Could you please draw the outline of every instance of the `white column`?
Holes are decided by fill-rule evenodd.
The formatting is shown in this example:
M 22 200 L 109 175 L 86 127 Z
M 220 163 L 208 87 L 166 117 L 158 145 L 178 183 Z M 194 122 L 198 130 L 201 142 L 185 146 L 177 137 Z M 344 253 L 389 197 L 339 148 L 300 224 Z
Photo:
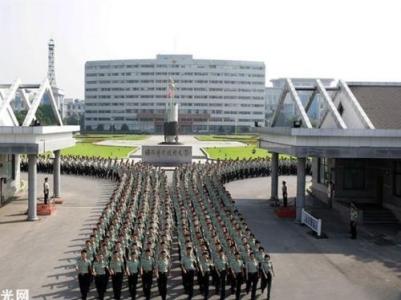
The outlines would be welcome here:
M 53 172 L 53 194 L 54 198 L 59 198 L 60 196 L 60 150 L 56 150 L 55 152 L 54 150 Z
M 28 219 L 29 221 L 33 221 L 38 220 L 37 213 L 37 156 L 34 154 L 28 154 Z
M 306 182 L 305 172 L 306 158 L 297 158 L 297 186 L 296 207 L 296 220 L 297 222 L 301 222 L 302 210 L 305 206 L 305 180 Z
M 272 152 L 271 163 L 271 200 L 273 200 L 274 201 L 278 199 L 278 162 L 279 164 L 278 157 L 278 153 Z

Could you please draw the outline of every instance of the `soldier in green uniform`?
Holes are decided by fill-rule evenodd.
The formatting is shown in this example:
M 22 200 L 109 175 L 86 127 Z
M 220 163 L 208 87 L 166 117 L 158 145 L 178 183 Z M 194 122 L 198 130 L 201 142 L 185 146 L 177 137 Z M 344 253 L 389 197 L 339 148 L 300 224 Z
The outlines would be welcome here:
M 209 291 L 209 280 L 212 263 L 209 257 L 208 252 L 203 252 L 203 253 L 199 263 L 199 269 L 198 274 L 200 289 L 201 294 L 204 296 L 204 299 L 208 299 Z
M 270 298 L 271 287 L 272 281 L 272 276 L 275 276 L 272 263 L 270 259 L 270 255 L 266 254 L 262 263 L 261 264 L 261 285 L 262 295 L 263 293 L 265 288 L 267 287 L 267 300 L 271 299 Z
M 150 249 L 146 249 L 145 254 L 145 255 L 141 260 L 140 268 L 141 272 L 143 289 L 145 296 L 146 299 L 149 300 L 151 296 L 151 290 L 153 278 L 154 264 L 154 260 L 151 256 Z
M 136 300 L 136 292 L 137 286 L 138 276 L 140 265 L 140 261 L 139 261 L 137 253 L 133 252 L 131 256 L 130 254 L 126 262 L 126 273 L 128 277 L 128 284 L 129 290 L 131 297 L 132 300 Z
M 102 254 L 98 253 L 95 258 L 92 269 L 92 275 L 94 276 L 95 280 L 95 284 L 99 299 L 102 300 L 104 299 L 104 296 L 107 289 L 108 277 L 108 275 L 106 271 L 107 267 L 107 265 Z
M 85 300 L 89 291 L 91 280 L 91 263 L 89 259 L 87 257 L 87 252 L 84 248 L 81 252 L 80 258 L 78 258 L 76 265 L 76 269 L 78 273 L 78 278 L 81 295 L 82 299 Z
M 352 202 L 350 206 L 350 225 L 351 239 L 356 239 L 357 237 L 357 229 L 358 215 L 358 211 L 356 205 Z
M 230 270 L 234 279 L 234 280 L 231 284 L 231 292 L 235 291 L 235 294 L 236 300 L 240 299 L 241 290 L 241 286 L 244 280 L 245 276 L 245 266 L 243 260 L 242 260 L 239 252 L 235 252 L 235 258 L 230 260 Z
M 247 277 L 247 284 L 246 289 L 247 295 L 252 286 L 251 297 L 252 300 L 256 299 L 256 289 L 258 281 L 258 278 L 259 264 L 253 252 L 250 252 L 250 254 L 247 263 L 246 261 Z
M 220 299 L 224 299 L 225 297 L 226 280 L 227 270 L 227 260 L 224 254 L 224 253 L 223 249 L 220 249 L 219 254 L 216 258 L 215 261 L 215 266 L 218 277 L 218 282 L 216 288 L 216 292 L 220 291 Z
M 192 253 L 192 248 L 187 246 L 185 255 L 182 256 L 181 261 L 181 266 L 183 274 L 183 283 L 184 289 L 186 294 L 188 294 L 188 299 L 192 299 L 193 295 L 193 288 L 194 282 L 195 268 L 196 262 L 195 258 Z
M 165 300 L 167 295 L 167 282 L 168 274 L 170 270 L 170 261 L 167 255 L 165 250 L 163 250 L 162 249 L 160 258 L 157 260 L 156 267 L 156 274 L 159 292 L 162 299 L 163 300 Z
M 122 258 L 120 256 L 118 251 L 113 251 L 113 256 L 110 262 L 110 273 L 112 277 L 112 282 L 114 298 L 118 300 L 120 299 L 123 279 L 124 269 L 124 262 Z

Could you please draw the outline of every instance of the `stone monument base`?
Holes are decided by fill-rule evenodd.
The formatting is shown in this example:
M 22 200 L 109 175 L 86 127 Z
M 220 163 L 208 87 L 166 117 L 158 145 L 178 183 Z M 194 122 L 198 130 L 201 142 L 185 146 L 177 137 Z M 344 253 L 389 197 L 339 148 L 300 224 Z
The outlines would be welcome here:
M 188 146 L 177 144 L 161 144 L 157 145 L 142 145 L 142 162 L 151 163 L 155 165 L 164 166 L 172 166 L 190 163 L 192 163 L 192 146 Z

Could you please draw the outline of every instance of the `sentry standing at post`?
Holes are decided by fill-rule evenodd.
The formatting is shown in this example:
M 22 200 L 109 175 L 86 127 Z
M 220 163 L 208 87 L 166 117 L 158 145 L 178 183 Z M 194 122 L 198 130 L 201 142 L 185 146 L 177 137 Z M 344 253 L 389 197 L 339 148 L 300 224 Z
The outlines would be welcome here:
M 283 202 L 283 206 L 286 207 L 287 207 L 288 201 L 288 194 L 287 190 L 286 181 L 283 181 L 282 184 L 282 190 Z
M 357 228 L 358 216 L 358 212 L 357 208 L 354 203 L 351 203 L 350 208 L 350 223 L 351 239 L 356 239 L 357 237 Z
M 47 176 L 44 180 L 43 186 L 44 198 L 44 204 L 48 204 L 49 194 L 50 189 L 48 181 L 48 177 Z

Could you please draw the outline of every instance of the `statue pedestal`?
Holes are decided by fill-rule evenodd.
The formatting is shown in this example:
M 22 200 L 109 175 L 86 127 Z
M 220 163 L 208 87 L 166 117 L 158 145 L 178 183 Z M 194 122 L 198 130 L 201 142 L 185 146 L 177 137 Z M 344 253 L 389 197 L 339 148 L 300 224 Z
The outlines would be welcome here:
M 174 166 L 176 165 L 192 163 L 192 146 L 188 146 L 177 144 L 161 144 L 157 145 L 142 145 L 142 162 L 151 163 L 155 165 L 166 166 Z

